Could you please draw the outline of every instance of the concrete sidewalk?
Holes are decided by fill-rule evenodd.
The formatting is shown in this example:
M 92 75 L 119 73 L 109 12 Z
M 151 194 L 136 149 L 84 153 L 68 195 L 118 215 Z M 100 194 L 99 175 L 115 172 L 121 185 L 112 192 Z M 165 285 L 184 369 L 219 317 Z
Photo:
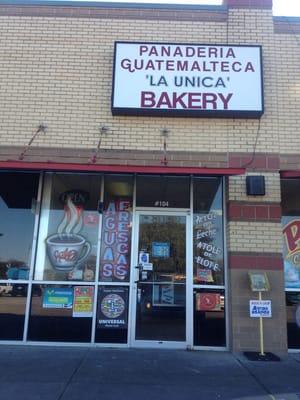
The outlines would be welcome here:
M 124 400 L 173 400 L 186 399 L 190 400 L 231 399 L 281 400 L 300 399 L 300 353 L 291 355 L 279 362 L 250 362 L 242 356 L 235 356 L 226 352 L 191 352 L 175 350 L 155 350 L 115 349 L 17 346 L 4 346 L 0 347 L 1 364 L 0 369 L 0 399 L 25 400 Z

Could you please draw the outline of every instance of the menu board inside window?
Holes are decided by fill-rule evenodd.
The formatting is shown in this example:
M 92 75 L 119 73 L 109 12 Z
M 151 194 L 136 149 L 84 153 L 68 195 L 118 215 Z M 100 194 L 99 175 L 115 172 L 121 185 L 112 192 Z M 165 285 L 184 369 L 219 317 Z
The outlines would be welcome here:
M 222 191 L 222 183 L 221 178 L 196 178 L 194 181 L 194 195 L 193 234 L 193 258 L 194 284 L 217 285 L 224 285 L 224 252 L 223 229 Z

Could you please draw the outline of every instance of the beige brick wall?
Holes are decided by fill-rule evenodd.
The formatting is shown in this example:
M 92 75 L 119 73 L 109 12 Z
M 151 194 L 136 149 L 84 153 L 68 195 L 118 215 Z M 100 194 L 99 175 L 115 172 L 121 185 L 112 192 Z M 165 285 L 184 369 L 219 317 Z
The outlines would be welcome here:
M 228 193 L 228 197 L 229 201 L 236 201 L 259 202 L 280 202 L 281 198 L 280 185 L 280 176 L 278 173 L 255 172 L 251 173 L 246 174 L 248 175 L 263 175 L 265 178 L 265 188 L 266 192 L 265 196 L 247 196 L 246 191 L 246 175 L 242 175 L 233 176 L 229 177 Z
M 190 150 L 192 141 L 198 150 L 220 150 L 226 146 L 227 139 L 222 134 L 226 129 L 227 122 L 204 120 L 200 129 L 198 120 L 190 119 L 112 117 L 110 109 L 113 50 L 114 40 L 174 41 L 196 42 L 200 40 L 206 43 L 223 43 L 225 28 L 223 22 L 216 25 L 212 23 L 192 23 L 193 30 L 188 22 L 143 21 L 57 18 L 59 19 L 7 17 L 2 19 L 0 34 L 2 46 L 1 55 L 1 101 L 2 116 L 0 129 L 5 135 L 7 144 L 23 144 L 30 138 L 33 127 L 43 120 L 49 124 L 49 132 L 46 137 L 39 138 L 36 144 L 47 146 L 86 147 L 94 147 L 97 142 L 99 125 L 104 124 L 110 127 L 110 134 L 103 142 L 103 148 L 154 149 L 161 149 L 160 130 L 166 126 L 171 130 L 169 145 L 170 149 Z M 211 133 L 216 131 L 215 140 L 211 140 Z M 184 143 L 181 136 L 185 137 Z
M 278 113 L 278 126 L 280 142 L 280 152 L 284 154 L 293 153 L 291 154 L 299 153 L 300 149 L 300 137 L 299 133 L 300 121 L 300 75 L 299 77 L 300 55 L 299 46 L 300 40 L 300 36 L 283 34 L 276 35 L 276 51 L 277 91 Z
M 276 97 L 274 89 L 276 86 L 276 64 L 274 46 L 276 40 L 273 33 L 273 27 L 272 10 L 229 9 L 229 16 L 228 43 L 256 45 L 258 44 L 262 45 L 262 54 L 264 74 L 264 88 L 265 112 L 261 119 L 259 138 L 257 144 L 257 152 L 278 152 L 279 148 L 277 114 L 277 106 Z M 232 141 L 229 146 L 233 145 L 232 151 L 243 151 L 252 152 L 255 141 L 257 129 L 257 121 L 248 121 L 246 125 L 244 119 L 236 122 Z M 234 143 L 238 143 L 239 147 L 235 147 Z
M 39 122 L 44 121 L 50 126 L 46 136 L 39 136 L 34 145 L 56 147 L 79 147 L 94 148 L 98 140 L 98 127 L 103 124 L 110 127 L 110 133 L 103 141 L 102 148 L 156 150 L 161 148 L 160 130 L 165 127 L 170 130 L 169 149 L 189 151 L 192 147 L 194 151 L 218 151 L 252 152 L 256 137 L 258 125 L 258 120 L 169 118 L 133 117 L 111 117 L 110 105 L 113 51 L 113 41 L 119 40 L 203 43 L 262 44 L 263 50 L 266 112 L 262 117 L 257 152 L 278 152 L 282 149 L 286 152 L 295 152 L 300 143 L 295 131 L 299 125 L 299 94 L 297 69 L 299 54 L 297 44 L 292 35 L 274 35 L 271 10 L 229 9 L 228 22 L 175 21 L 31 17 L 0 17 L 0 145 L 23 145 L 27 143 Z
M 258 294 L 250 291 L 248 271 L 238 270 L 230 270 L 230 279 L 232 283 L 230 294 L 230 301 L 232 305 L 230 318 L 232 322 L 232 326 L 230 342 L 233 351 L 260 351 L 259 328 L 259 318 L 250 318 L 249 307 L 249 300 L 258 300 Z M 285 353 L 287 349 L 286 340 L 286 308 L 281 306 L 285 303 L 284 293 L 282 289 L 283 285 L 283 274 L 279 271 L 269 271 L 267 273 L 270 284 L 270 291 L 262 294 L 262 300 L 272 300 L 272 318 L 263 318 L 264 330 L 264 346 L 265 351 L 269 351 L 277 353 Z
M 228 237 L 230 251 L 239 252 L 249 252 L 272 253 L 282 253 L 282 228 L 280 223 L 254 222 L 236 221 L 228 222 L 229 239 Z

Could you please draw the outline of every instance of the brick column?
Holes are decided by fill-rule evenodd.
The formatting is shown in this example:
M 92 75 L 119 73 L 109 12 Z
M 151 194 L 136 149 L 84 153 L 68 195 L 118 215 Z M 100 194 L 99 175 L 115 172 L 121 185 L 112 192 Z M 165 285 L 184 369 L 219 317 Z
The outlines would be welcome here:
M 231 349 L 236 352 L 247 351 L 259 351 L 259 319 L 249 317 L 249 299 L 258 299 L 258 293 L 251 292 L 248 276 L 248 271 L 255 271 L 266 272 L 270 282 L 271 290 L 263 295 L 263 299 L 272 300 L 272 318 L 264 318 L 265 350 L 281 354 L 287 352 L 286 323 L 286 317 L 282 252 L 282 239 L 280 193 L 280 177 L 278 171 L 269 171 L 254 174 L 264 174 L 266 183 L 266 196 L 246 196 L 246 176 L 234 176 L 229 179 L 228 224 L 229 272 L 230 285 L 229 290 L 230 303 L 229 308 L 231 324 Z

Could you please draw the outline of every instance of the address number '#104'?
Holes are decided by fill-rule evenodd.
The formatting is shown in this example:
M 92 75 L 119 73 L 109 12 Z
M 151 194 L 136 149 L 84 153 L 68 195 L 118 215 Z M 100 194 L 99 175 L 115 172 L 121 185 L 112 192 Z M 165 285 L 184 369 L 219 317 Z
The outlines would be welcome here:
M 157 200 L 156 202 L 155 200 L 154 206 L 157 207 L 169 207 L 169 201 L 163 201 Z

